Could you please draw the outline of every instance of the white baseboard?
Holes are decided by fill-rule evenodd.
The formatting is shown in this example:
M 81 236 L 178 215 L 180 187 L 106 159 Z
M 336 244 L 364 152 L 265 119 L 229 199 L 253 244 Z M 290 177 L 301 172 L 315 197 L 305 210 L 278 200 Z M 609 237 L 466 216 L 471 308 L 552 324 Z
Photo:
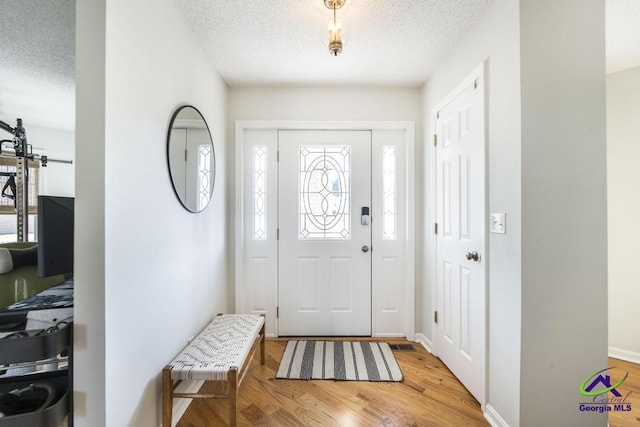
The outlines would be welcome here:
M 608 356 L 614 358 L 623 360 L 637 364 L 640 364 L 640 353 L 632 351 L 617 348 L 609 346 L 608 349 Z
M 175 398 L 173 401 L 172 420 L 171 427 L 175 427 L 182 416 L 183 416 L 193 399 Z M 184 381 L 180 384 L 179 384 L 175 391 L 183 393 L 197 393 L 202 385 L 203 385 L 204 381 Z
M 485 405 L 484 418 L 494 427 L 510 427 L 506 422 L 490 404 Z
M 422 333 L 417 333 L 416 332 L 415 337 L 416 342 L 420 343 L 429 353 L 433 353 L 433 348 L 431 340 L 428 337 Z

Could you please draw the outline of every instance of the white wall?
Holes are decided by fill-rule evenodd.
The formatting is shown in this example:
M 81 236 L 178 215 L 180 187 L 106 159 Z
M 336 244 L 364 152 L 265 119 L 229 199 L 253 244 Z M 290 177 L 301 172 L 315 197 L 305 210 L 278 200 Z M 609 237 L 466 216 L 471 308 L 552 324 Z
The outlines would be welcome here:
M 77 239 L 76 314 L 78 335 L 76 339 L 76 426 L 157 426 L 160 422 L 160 371 L 217 312 L 227 311 L 229 298 L 227 229 L 231 229 L 226 216 L 226 87 L 170 0 L 145 0 L 132 3 L 125 0 L 95 0 L 91 2 L 78 2 L 77 139 Z M 182 104 L 192 104 L 202 112 L 210 127 L 218 160 L 212 205 L 200 214 L 192 214 L 183 209 L 173 192 L 168 173 L 166 157 L 167 126 L 174 110 Z
M 640 323 L 640 292 L 639 281 L 636 269 L 636 242 L 640 241 L 640 200 L 637 196 L 640 171 L 637 164 L 640 157 L 640 145 L 637 140 L 640 133 L 640 67 L 607 75 L 607 170 L 608 216 L 609 308 L 609 337 L 610 355 L 625 358 L 640 363 L 640 336 L 637 330 Z
M 585 399 L 578 391 L 581 383 L 591 375 L 607 367 L 607 276 L 605 30 L 604 0 L 521 0 L 522 188 L 522 356 L 521 379 L 521 426 L 559 425 L 606 426 L 606 414 L 580 413 L 576 407 Z
M 46 168 L 41 168 L 42 184 L 40 190 L 40 194 L 58 196 L 74 196 L 75 192 L 75 135 L 72 131 L 40 127 L 38 126 L 29 126 L 27 130 L 28 143 L 33 145 L 34 149 L 43 149 L 45 154 L 51 159 L 66 160 L 72 160 L 72 164 L 49 162 Z
M 517 0 L 496 0 L 471 31 L 442 63 L 424 87 L 423 94 L 426 125 L 425 142 L 435 132 L 431 127 L 432 108 L 438 103 L 468 74 L 486 60 L 485 78 L 487 90 L 487 159 L 489 211 L 507 213 L 507 235 L 488 234 L 490 253 L 484 257 L 488 262 L 489 287 L 488 302 L 489 317 L 488 356 L 487 374 L 488 384 L 487 402 L 511 426 L 518 425 L 519 414 L 520 330 L 520 308 L 521 304 L 520 283 L 520 214 L 520 142 L 519 31 L 519 10 Z M 421 311 L 431 314 L 436 309 L 432 296 L 435 284 L 428 280 L 422 293 Z M 431 183 L 428 179 L 425 197 L 425 212 L 429 218 L 434 218 Z M 431 339 L 433 315 L 427 315 L 418 329 Z M 433 234 L 427 226 L 426 262 L 430 260 Z M 424 163 L 428 169 L 432 163 L 432 149 L 427 149 Z M 425 276 L 430 279 L 434 265 L 425 263 Z
M 414 88 L 399 89 L 342 87 L 312 88 L 231 88 L 229 94 L 229 119 L 233 121 L 238 120 L 290 120 L 321 121 L 361 121 L 376 120 L 401 121 L 406 120 L 418 122 L 421 118 L 419 90 Z
M 76 2 L 76 15 L 76 176 L 74 263 L 74 394 L 74 422 L 76 426 L 106 427 L 106 396 L 105 379 L 107 375 L 105 355 L 105 286 L 106 282 L 105 271 L 105 184 L 105 100 L 106 96 L 105 77 L 106 2 L 102 0 Z

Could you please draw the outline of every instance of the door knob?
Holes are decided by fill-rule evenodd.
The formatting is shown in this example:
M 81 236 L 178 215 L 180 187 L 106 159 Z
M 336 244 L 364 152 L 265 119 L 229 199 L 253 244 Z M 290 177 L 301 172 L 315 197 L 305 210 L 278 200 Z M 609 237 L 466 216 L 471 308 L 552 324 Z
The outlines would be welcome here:
M 361 250 L 366 253 L 367 252 L 369 251 L 369 247 L 367 245 L 363 245 L 365 246 L 362 246 Z
M 466 259 L 468 260 L 479 261 L 479 255 L 478 253 L 474 251 L 475 252 L 470 252 L 466 254 Z

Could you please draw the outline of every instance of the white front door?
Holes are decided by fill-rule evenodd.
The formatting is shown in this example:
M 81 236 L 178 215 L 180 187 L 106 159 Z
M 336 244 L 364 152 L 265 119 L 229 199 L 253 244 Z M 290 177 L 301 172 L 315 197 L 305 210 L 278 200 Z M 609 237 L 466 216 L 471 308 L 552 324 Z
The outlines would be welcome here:
M 279 288 L 278 292 L 279 320 L 278 334 L 282 336 L 295 335 L 334 335 L 371 336 L 371 225 L 362 217 L 363 211 L 371 208 L 371 131 L 316 130 L 281 130 L 278 137 L 279 153 Z
M 484 403 L 485 383 L 485 262 L 483 258 L 485 245 L 485 182 L 484 159 L 484 102 L 482 79 L 478 77 L 462 87 L 458 93 L 438 111 L 436 122 L 437 143 L 436 150 L 436 186 L 437 228 L 436 247 L 437 303 L 438 311 L 436 344 L 437 354 L 480 403 Z

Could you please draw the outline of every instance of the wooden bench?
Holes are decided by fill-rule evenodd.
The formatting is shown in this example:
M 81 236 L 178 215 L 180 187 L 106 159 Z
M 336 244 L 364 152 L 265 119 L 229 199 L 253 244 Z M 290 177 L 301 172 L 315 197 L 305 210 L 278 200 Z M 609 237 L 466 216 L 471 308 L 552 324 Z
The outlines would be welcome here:
M 261 364 L 264 365 L 265 351 L 265 315 L 220 314 L 168 365 L 162 371 L 162 402 L 163 408 L 162 419 L 163 427 L 171 427 L 172 420 L 173 398 L 230 398 L 230 426 L 237 426 L 237 404 L 238 388 L 248 370 L 256 350 L 260 347 Z M 177 386 L 184 381 L 202 381 L 215 383 L 221 390 L 220 394 L 202 393 L 188 393 L 176 392 Z

